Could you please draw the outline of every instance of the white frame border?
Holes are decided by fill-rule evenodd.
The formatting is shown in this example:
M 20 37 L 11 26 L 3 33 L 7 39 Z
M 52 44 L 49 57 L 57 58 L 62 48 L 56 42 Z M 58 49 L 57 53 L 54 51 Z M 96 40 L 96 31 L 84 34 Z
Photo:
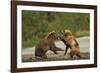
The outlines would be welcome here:
M 92 9 L 88 9 L 74 8 L 65 8 L 51 7 L 46 7 L 40 6 L 42 7 L 38 6 L 31 6 L 17 5 L 17 68 L 23 68 L 38 67 L 43 67 L 54 66 L 69 65 L 79 65 L 90 64 L 94 64 L 94 10 Z M 22 61 L 21 49 L 22 49 L 21 45 L 22 41 L 21 42 L 22 36 L 21 37 L 22 31 L 21 33 L 22 25 L 21 27 L 22 24 L 21 17 L 22 19 L 21 15 L 22 17 L 21 12 L 23 10 L 27 10 L 40 11 L 44 11 L 59 12 L 66 12 L 81 13 L 90 13 L 90 44 L 93 46 L 90 46 L 90 50 L 91 48 L 90 53 L 90 59 L 88 60 L 81 60 L 67 61 L 57 61 L 43 62 L 32 62 L 28 63 L 30 62 L 26 63 L 22 63 L 21 59 Z

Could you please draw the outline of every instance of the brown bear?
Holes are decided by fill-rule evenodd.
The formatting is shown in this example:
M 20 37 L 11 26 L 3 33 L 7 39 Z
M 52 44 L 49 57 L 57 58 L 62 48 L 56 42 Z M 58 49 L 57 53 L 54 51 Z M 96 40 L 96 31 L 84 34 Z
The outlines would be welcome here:
M 49 50 L 53 51 L 56 55 L 57 53 L 57 51 L 65 51 L 60 48 L 56 47 L 54 43 L 56 39 L 57 40 L 59 37 L 58 38 L 57 33 L 54 31 L 51 32 L 49 32 L 37 45 L 35 49 L 35 56 L 43 59 L 47 59 L 47 58 L 46 52 Z
M 64 55 L 66 55 L 68 48 L 70 48 L 70 56 L 72 57 L 76 56 L 80 58 L 81 58 L 80 53 L 80 48 L 78 43 L 75 38 L 72 34 L 70 30 L 64 30 L 63 34 L 64 38 L 59 38 L 62 40 L 66 46 L 66 47 Z

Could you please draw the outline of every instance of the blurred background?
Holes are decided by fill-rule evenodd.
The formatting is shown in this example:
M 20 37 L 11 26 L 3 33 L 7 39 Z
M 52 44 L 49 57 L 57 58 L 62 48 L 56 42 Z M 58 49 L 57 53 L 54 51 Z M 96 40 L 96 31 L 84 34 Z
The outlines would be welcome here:
M 57 32 L 60 32 L 66 29 L 67 29 L 71 30 L 74 36 L 77 37 L 89 36 L 89 32 L 90 18 L 89 20 L 90 15 L 87 13 L 76 13 L 60 12 L 54 12 L 38 11 L 33 11 L 23 10 L 22 13 L 22 48 L 25 48 L 34 46 L 49 32 L 53 31 L 53 30 Z

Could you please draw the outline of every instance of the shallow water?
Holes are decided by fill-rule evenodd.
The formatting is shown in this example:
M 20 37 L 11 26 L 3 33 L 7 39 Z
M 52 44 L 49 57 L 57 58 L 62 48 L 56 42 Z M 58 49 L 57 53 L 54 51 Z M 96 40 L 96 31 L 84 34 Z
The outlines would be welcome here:
M 80 48 L 81 54 L 86 57 L 82 58 L 84 59 L 89 59 L 89 49 L 90 45 L 89 47 L 90 42 L 88 41 L 90 41 L 89 37 L 83 37 L 75 39 L 78 41 Z M 30 47 L 32 48 L 26 48 L 22 49 L 22 61 L 25 62 L 30 62 L 33 61 L 31 62 L 35 61 L 39 61 L 37 60 L 33 60 L 35 55 L 35 47 Z M 63 52 L 59 51 L 58 53 L 60 53 L 56 55 L 51 51 L 49 51 L 46 53 L 48 57 L 48 60 L 46 60 L 47 62 L 49 60 L 50 61 L 54 60 L 52 61 L 57 60 L 72 60 L 69 56 L 67 52 L 66 56 L 62 55 L 64 54 L 64 50 Z M 61 48 L 65 50 L 65 46 L 63 42 L 61 41 L 56 41 L 55 44 L 56 46 Z M 70 51 L 70 50 L 69 49 L 69 51 Z

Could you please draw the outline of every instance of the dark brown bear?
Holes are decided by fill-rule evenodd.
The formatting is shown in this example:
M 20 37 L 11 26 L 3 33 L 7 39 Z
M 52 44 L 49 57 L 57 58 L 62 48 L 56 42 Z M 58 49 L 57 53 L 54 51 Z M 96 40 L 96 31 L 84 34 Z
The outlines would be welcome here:
M 37 45 L 35 49 L 35 56 L 43 59 L 47 59 L 46 51 L 47 52 L 49 50 L 53 51 L 56 55 L 57 53 L 57 51 L 65 51 L 60 48 L 56 47 L 54 43 L 56 39 L 57 41 L 58 38 L 57 33 L 55 31 L 51 31 L 53 32 L 48 33 L 48 35 L 43 38 Z

